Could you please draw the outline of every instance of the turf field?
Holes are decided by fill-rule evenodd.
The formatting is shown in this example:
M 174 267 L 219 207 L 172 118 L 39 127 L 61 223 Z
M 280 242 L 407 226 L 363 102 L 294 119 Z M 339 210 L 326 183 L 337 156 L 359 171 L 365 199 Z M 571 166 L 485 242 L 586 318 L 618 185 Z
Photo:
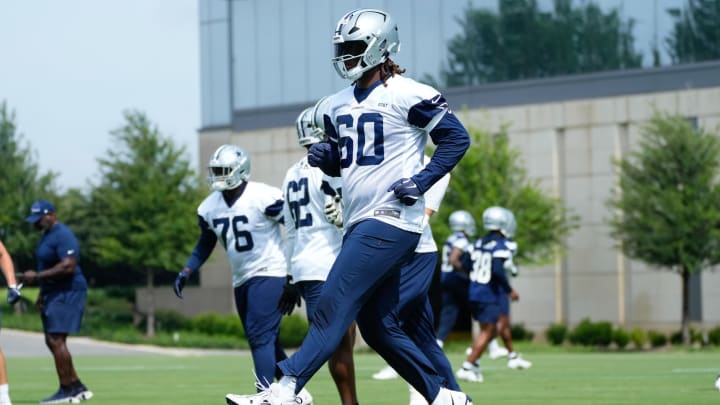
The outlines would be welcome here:
M 720 373 L 720 351 L 680 351 L 645 353 L 585 353 L 548 351 L 529 351 L 525 357 L 533 362 L 531 370 L 519 371 L 506 369 L 504 360 L 483 360 L 485 383 L 460 383 L 474 399 L 474 404 L 629 404 L 720 404 L 720 393 L 713 389 L 714 378 Z M 156 355 L 128 356 L 77 356 L 74 363 L 83 380 L 96 395 L 88 404 L 192 404 L 197 405 L 224 404 L 224 394 L 228 392 L 248 393 L 253 390 L 253 376 L 250 356 L 242 354 L 180 357 Z M 53 393 L 57 386 L 54 368 L 49 357 L 8 357 L 12 400 L 14 404 L 31 404 Z M 385 364 L 376 354 L 360 352 L 355 355 L 361 404 L 408 404 L 407 385 L 400 380 L 374 381 L 370 376 Z M 322 369 L 308 386 L 318 405 L 338 404 L 338 398 L 326 369 Z M 461 363 L 462 356 L 459 352 L 449 356 L 455 367 Z

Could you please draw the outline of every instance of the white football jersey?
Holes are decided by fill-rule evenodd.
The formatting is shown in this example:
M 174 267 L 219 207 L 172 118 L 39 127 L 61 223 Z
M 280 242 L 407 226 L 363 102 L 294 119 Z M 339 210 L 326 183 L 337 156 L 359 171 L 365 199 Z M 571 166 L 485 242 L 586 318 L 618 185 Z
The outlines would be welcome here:
M 293 278 L 293 282 L 313 280 L 318 281 L 325 281 L 332 265 L 340 249 L 342 241 L 342 230 L 326 220 L 324 209 L 326 197 L 339 191 L 341 187 L 341 179 L 327 176 L 318 168 L 310 167 L 305 156 L 287 171 L 282 188 L 285 198 L 283 210 L 288 240 L 287 246 L 288 272 Z
M 467 251 L 470 245 L 470 242 L 467 237 L 463 232 L 455 232 L 449 236 L 445 243 L 443 247 L 442 256 L 441 272 L 453 272 L 454 270 L 453 266 L 450 264 L 449 259 L 450 253 L 454 247 L 456 247 L 464 251 Z
M 277 276 L 282 277 L 286 275 L 286 263 L 280 226 L 276 219 L 269 218 L 265 213 L 266 208 L 282 199 L 282 192 L 278 189 L 262 183 L 248 182 L 243 194 L 230 206 L 225 202 L 221 192 L 217 191 L 210 194 L 199 206 L 197 214 L 203 218 L 218 237 L 218 242 L 224 246 L 231 266 L 233 287 L 239 286 L 251 278 L 257 276 Z
M 421 233 L 423 229 L 425 204 L 423 197 L 413 206 L 406 206 L 396 198 L 393 192 L 386 191 L 395 181 L 415 175 L 423 169 L 423 157 L 428 134 L 447 111 L 447 105 L 438 106 L 437 111 L 432 111 L 432 118 L 423 129 L 409 124 L 408 117 L 411 108 L 426 100 L 440 99 L 440 93 L 431 87 L 396 74 L 387 79 L 387 87 L 381 84 L 375 87 L 360 101 L 356 99 L 353 85 L 335 94 L 328 103 L 327 116 L 333 124 L 333 130 L 327 132 L 332 141 L 338 143 L 340 151 L 340 163 L 343 182 L 344 221 L 346 228 L 362 220 L 373 218 L 411 232 Z
M 439 209 L 440 204 L 449 185 L 450 178 L 450 174 L 448 173 L 439 180 L 424 194 L 425 200 L 425 208 L 437 212 Z M 417 248 L 414 252 L 421 253 L 437 252 L 438 250 L 429 223 L 428 224 L 429 218 L 426 218 L 426 223 Z M 427 155 L 424 159 L 425 166 L 429 163 L 430 159 Z

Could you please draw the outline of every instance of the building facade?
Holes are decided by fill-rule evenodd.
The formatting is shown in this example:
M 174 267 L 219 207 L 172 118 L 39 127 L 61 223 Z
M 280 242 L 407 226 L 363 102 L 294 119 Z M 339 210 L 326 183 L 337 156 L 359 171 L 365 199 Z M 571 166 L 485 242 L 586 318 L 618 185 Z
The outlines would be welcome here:
M 676 272 L 650 267 L 622 256 L 606 222 L 611 215 L 606 203 L 618 179 L 611 160 L 626 156 L 637 147 L 641 126 L 656 112 L 680 114 L 697 126 L 720 133 L 720 62 L 706 63 L 511 82 L 444 90 L 445 97 L 465 125 L 497 132 L 504 125 L 512 146 L 519 151 L 530 178 L 537 180 L 547 194 L 561 199 L 580 219 L 580 226 L 568 237 L 566 254 L 547 267 L 523 268 L 519 278 L 511 280 L 523 299 L 513 305 L 513 321 L 541 331 L 552 323 L 562 321 L 572 325 L 585 318 L 610 321 L 621 326 L 673 330 L 679 327 L 681 316 L 681 278 Z M 330 50 L 293 50 L 280 47 L 269 64 L 252 60 L 259 47 L 287 42 L 281 39 L 297 34 L 303 45 L 327 40 L 327 29 L 347 7 L 347 2 L 322 2 L 326 7 L 312 7 L 319 12 L 308 13 L 307 0 L 285 9 L 272 2 L 204 0 L 201 5 L 203 127 L 199 130 L 200 166 L 203 171 L 208 157 L 219 146 L 228 142 L 245 148 L 251 156 L 252 179 L 280 187 L 285 171 L 305 153 L 297 144 L 294 121 L 301 110 L 347 84 L 338 78 L 329 64 Z M 182 301 L 158 297 L 158 301 L 188 314 L 210 311 L 234 312 L 229 267 L 220 248 L 201 271 L 201 285 Z M 720 323 L 720 288 L 720 274 L 712 269 L 692 278 L 691 319 L 710 327 Z M 278 32 L 261 39 L 257 25 L 243 26 L 241 35 L 230 29 L 232 20 L 276 11 L 280 22 L 298 16 L 308 22 L 305 33 Z M 452 35 L 452 31 L 437 24 L 429 29 L 437 37 Z M 421 53 L 416 49 L 402 48 L 411 62 Z M 427 48 L 439 54 L 444 42 L 429 42 Z M 258 84 L 270 80 L 282 90 L 268 90 Z M 384 4 L 389 12 L 410 0 Z M 316 58 L 322 58 L 324 69 L 313 67 Z M 405 26 L 419 26 L 411 15 Z M 273 70 L 285 64 L 294 66 L 281 72 Z

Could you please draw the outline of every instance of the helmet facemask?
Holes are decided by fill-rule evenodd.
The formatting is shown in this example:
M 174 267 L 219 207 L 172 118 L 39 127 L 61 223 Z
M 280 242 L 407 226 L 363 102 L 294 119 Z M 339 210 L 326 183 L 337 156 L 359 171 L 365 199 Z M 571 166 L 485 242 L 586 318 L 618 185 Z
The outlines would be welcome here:
M 217 191 L 233 190 L 249 179 L 250 175 L 250 159 L 246 152 L 242 149 L 233 145 L 223 145 L 213 154 L 208 165 L 208 182 L 212 190 Z
M 397 27 L 390 15 L 382 11 L 369 9 L 359 9 L 346 14 L 338 23 L 333 40 L 335 51 L 332 61 L 337 73 L 342 77 L 354 82 L 361 78 L 365 72 L 385 62 L 391 53 L 398 53 L 400 44 Z
M 325 139 L 325 135 L 324 131 L 316 126 L 313 119 L 314 107 L 309 107 L 301 112 L 296 121 L 296 128 L 299 146 L 307 146 L 321 142 Z

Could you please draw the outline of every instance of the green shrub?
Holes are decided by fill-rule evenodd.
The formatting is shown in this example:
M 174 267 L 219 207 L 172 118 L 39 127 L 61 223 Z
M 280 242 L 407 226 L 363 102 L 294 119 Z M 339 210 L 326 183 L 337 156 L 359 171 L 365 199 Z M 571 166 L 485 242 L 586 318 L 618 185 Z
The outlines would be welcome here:
M 287 348 L 300 346 L 307 333 L 309 326 L 305 318 L 296 314 L 283 317 L 281 322 L 279 338 L 283 347 Z
M 717 326 L 709 331 L 708 334 L 708 340 L 710 344 L 716 345 L 720 345 L 720 326 Z
M 586 346 L 608 346 L 612 340 L 612 324 L 609 322 L 592 322 L 586 318 L 581 321 L 573 330 L 569 336 L 570 343 Z
M 189 320 L 189 329 L 193 331 L 210 335 L 222 335 L 246 338 L 240 319 L 237 315 L 221 315 L 214 313 L 206 313 L 195 316 Z
M 546 340 L 553 345 L 561 345 L 564 341 L 568 333 L 568 327 L 563 323 L 554 323 L 556 324 L 551 324 L 545 332 Z
M 704 344 L 703 333 L 701 330 L 697 330 L 693 328 L 689 328 L 690 339 L 691 343 L 699 343 Z M 678 345 L 682 344 L 682 330 L 677 330 L 670 335 L 670 343 L 674 345 Z
M 618 347 L 618 348 L 622 349 L 626 347 L 630 341 L 630 337 L 628 333 L 623 329 L 619 327 L 613 331 L 612 336 L 612 340 Z
M 668 342 L 668 338 L 666 334 L 654 330 L 650 330 L 647 332 L 648 340 L 653 348 L 665 346 Z
M 516 341 L 532 341 L 534 337 L 534 332 L 528 329 L 521 323 L 517 324 L 511 324 L 510 328 L 511 334 L 512 339 Z
M 647 341 L 647 335 L 645 331 L 640 328 L 635 327 L 631 330 L 630 335 L 630 341 L 634 344 L 637 349 L 642 349 L 645 345 Z
M 155 314 L 156 330 L 157 332 L 164 331 L 172 332 L 185 329 L 190 329 L 190 320 L 182 314 L 172 310 L 157 310 Z

